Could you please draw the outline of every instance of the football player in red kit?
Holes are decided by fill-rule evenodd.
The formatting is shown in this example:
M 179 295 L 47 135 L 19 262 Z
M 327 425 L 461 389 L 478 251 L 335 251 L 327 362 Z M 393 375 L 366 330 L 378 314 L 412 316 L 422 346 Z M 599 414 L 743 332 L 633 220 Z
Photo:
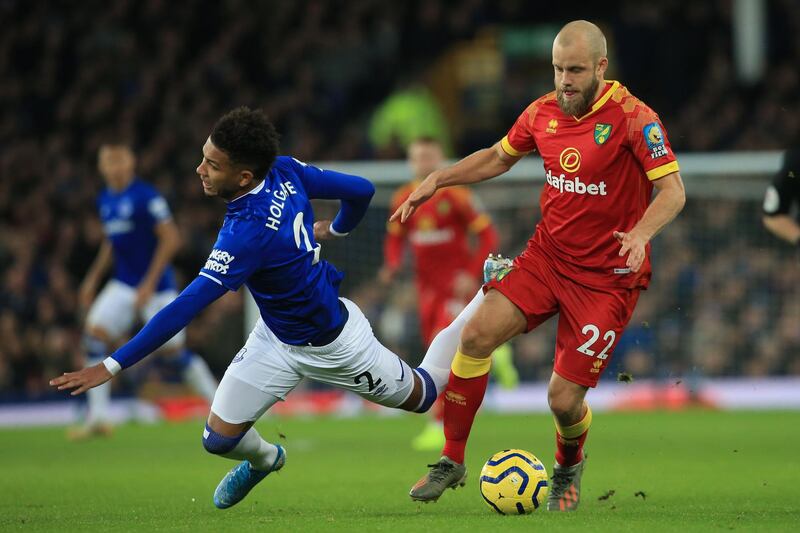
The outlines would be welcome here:
M 390 218 L 403 223 L 442 187 L 475 183 L 502 174 L 528 153 L 538 152 L 543 159 L 546 181 L 540 200 L 542 217 L 524 252 L 515 259 L 511 271 L 484 285 L 485 297 L 463 329 L 445 393 L 444 426 L 446 441 L 440 461 L 411 489 L 412 500 L 435 501 L 447 488 L 462 485 L 466 474 L 464 451 L 475 416 L 484 396 L 492 349 L 519 334 L 529 332 L 557 312 L 559 316 L 553 372 L 547 394 L 556 427 L 556 458 L 547 505 L 550 511 L 571 511 L 578 507 L 584 459 L 583 447 L 593 416 L 584 398 L 589 388 L 596 386 L 633 311 L 640 292 L 650 281 L 649 241 L 680 212 L 686 199 L 676 160 L 658 115 L 618 82 L 603 79 L 608 63 L 605 37 L 597 26 L 586 21 L 573 21 L 560 30 L 553 44 L 555 90 L 527 106 L 503 140 L 427 177 Z
M 418 298 L 418 316 L 424 345 L 428 346 L 439 331 L 448 326 L 475 294 L 482 280 L 484 258 L 497 247 L 497 233 L 490 217 L 479 205 L 469 189 L 464 187 L 453 187 L 438 191 L 407 224 L 389 221 L 384 246 L 385 263 L 378 276 L 383 283 L 390 283 L 401 267 L 406 246 L 410 245 L 415 282 Z M 412 142 L 408 149 L 408 163 L 413 176 L 412 181 L 397 190 L 392 199 L 390 211 L 397 209 L 426 176 L 444 165 L 445 159 L 442 147 L 435 138 L 421 137 Z M 441 421 L 441 403 L 437 402 L 431 412 L 433 419 L 411 445 L 418 450 L 439 450 L 444 443 Z M 494 353 L 493 373 L 503 387 L 513 388 L 518 380 L 509 346 L 503 346 Z M 476 247 L 470 244 L 471 237 L 476 241 Z

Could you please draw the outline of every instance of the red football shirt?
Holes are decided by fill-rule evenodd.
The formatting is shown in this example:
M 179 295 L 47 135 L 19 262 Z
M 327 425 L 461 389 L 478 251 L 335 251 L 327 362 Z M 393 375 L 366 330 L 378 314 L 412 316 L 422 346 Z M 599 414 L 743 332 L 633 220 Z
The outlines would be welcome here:
M 540 200 L 542 217 L 528 246 L 537 245 L 557 261 L 563 273 L 578 282 L 591 287 L 647 287 L 651 275 L 650 244 L 646 250 L 646 258 L 638 273 L 633 273 L 625 264 L 627 257 L 619 257 L 620 245 L 613 236 L 614 230 L 629 231 L 641 219 L 652 198 L 653 181 L 680 169 L 657 114 L 618 82 L 607 81 L 605 91 L 584 116 L 578 118 L 564 114 L 558 106 L 554 91 L 535 101 L 522 113 L 501 143 L 504 150 L 515 157 L 537 150 L 543 159 L 546 181 Z
M 460 187 L 449 187 L 437 191 L 432 198 L 420 206 L 414 216 L 402 224 L 395 222 L 388 223 L 385 245 L 385 258 L 387 266 L 392 269 L 400 268 L 403 246 L 407 240 L 411 245 L 417 284 L 421 289 L 449 295 L 456 272 L 464 271 L 474 275 L 476 279 L 481 278 L 483 261 L 486 255 L 496 244 L 496 234 L 490 218 L 477 204 L 468 188 Z M 410 183 L 398 189 L 392 198 L 390 212 L 395 211 L 413 191 L 417 183 Z M 477 250 L 471 249 L 468 236 L 469 232 L 478 235 L 479 242 Z

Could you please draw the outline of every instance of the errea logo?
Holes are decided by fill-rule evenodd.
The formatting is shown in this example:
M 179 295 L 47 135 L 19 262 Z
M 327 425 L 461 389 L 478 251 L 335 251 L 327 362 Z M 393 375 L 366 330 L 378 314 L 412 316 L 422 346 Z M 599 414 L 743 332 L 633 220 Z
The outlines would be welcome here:
M 227 274 L 230 264 L 236 257 L 223 250 L 213 249 L 203 268 L 203 269 L 222 274 Z
M 458 393 L 449 390 L 445 392 L 445 400 L 452 402 L 458 405 L 465 406 L 466 404 L 466 397 Z

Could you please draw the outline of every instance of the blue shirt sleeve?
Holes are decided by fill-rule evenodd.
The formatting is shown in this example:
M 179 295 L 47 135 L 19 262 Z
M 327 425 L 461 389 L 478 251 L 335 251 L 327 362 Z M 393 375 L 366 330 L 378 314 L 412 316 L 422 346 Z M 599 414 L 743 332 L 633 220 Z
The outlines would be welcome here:
M 150 224 L 154 226 L 171 219 L 172 217 L 167 201 L 154 187 L 147 185 L 142 185 L 139 190 L 137 203 L 141 206 L 140 208 L 145 215 Z
M 375 192 L 375 188 L 373 184 L 364 178 L 329 170 L 324 170 L 293 159 L 307 195 L 310 199 L 337 199 L 341 201 L 341 206 L 339 211 L 331 224 L 331 229 L 340 234 L 347 234 L 355 228 L 363 217 Z
M 147 200 L 147 210 L 149 215 L 153 220 L 156 225 L 172 218 L 169 207 L 164 197 L 160 195 L 157 195 Z
M 225 288 L 204 277 L 199 276 L 188 286 L 183 290 L 179 296 L 154 316 L 137 335 L 110 356 L 124 368 L 128 368 L 148 355 L 158 348 L 180 331 L 202 310 L 225 293 Z
M 200 271 L 200 275 L 209 279 L 228 290 L 235 291 L 259 268 L 265 248 L 259 245 L 259 237 L 261 228 L 253 221 L 235 219 L 225 222 L 212 251 L 204 266 Z

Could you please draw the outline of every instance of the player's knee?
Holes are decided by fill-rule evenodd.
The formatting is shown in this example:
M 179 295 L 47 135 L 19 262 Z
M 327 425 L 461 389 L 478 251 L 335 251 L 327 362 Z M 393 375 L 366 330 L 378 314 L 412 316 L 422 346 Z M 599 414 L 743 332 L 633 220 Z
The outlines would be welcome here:
M 89 325 L 85 328 L 84 337 L 84 342 L 90 339 L 107 344 L 111 342 L 111 336 L 106 329 L 101 326 L 95 325 Z
M 238 444 L 244 435 L 244 432 L 235 437 L 230 437 L 222 435 L 216 432 L 207 424 L 206 425 L 203 434 L 203 446 L 207 452 L 217 455 L 222 455 L 231 452 Z
M 562 390 L 550 388 L 548 391 L 548 401 L 552 414 L 560 420 L 565 419 L 570 419 L 575 418 L 575 412 L 579 415 L 582 408 L 583 398 L 575 395 L 568 390 Z
M 495 347 L 496 341 L 494 333 L 480 322 L 472 318 L 463 328 L 460 341 L 462 352 L 473 357 L 477 357 L 491 354 Z

